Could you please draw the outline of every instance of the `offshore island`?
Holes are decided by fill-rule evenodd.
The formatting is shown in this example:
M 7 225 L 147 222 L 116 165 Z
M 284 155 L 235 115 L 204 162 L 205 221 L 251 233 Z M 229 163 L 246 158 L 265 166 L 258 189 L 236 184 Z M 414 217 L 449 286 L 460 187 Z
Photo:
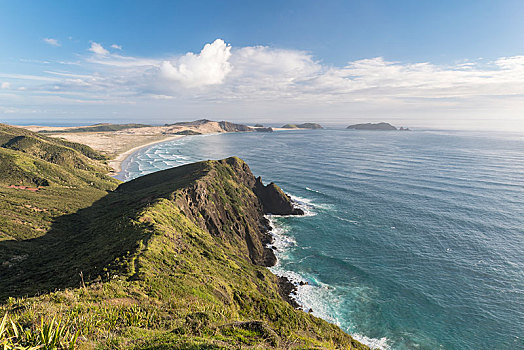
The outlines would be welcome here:
M 402 127 L 398 128 L 394 126 L 389 123 L 383 122 L 379 122 L 381 123 L 368 123 L 354 124 L 347 127 L 346 129 L 360 130 L 381 131 L 411 131 L 409 130 L 411 129 Z
M 271 247 L 270 225 L 264 214 L 299 215 L 304 214 L 276 184 L 265 185 L 252 174 L 247 164 L 238 158 L 199 162 L 154 173 L 123 183 L 108 175 L 113 171 L 110 161 L 141 146 L 178 137 L 200 133 L 257 131 L 255 127 L 247 127 L 237 124 L 206 120 L 158 127 L 132 124 L 116 125 L 101 124 L 81 130 L 73 128 L 21 128 L 0 124 L 0 309 L 5 316 L 2 323 L 2 338 L 14 349 L 47 348 L 112 349 L 273 349 L 369 349 L 336 326 L 299 309 L 290 295 L 294 286 L 266 269 L 277 261 Z

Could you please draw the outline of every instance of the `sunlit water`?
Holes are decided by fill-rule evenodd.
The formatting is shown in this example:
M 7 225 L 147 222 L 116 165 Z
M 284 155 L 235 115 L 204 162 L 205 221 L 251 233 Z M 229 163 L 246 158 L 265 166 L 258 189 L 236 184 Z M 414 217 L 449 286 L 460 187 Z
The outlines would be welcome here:
M 204 159 L 219 159 L 234 155 L 247 161 L 255 175 L 261 175 L 265 182 L 275 181 L 309 211 L 305 217 L 273 217 L 275 241 L 279 262 L 273 271 L 310 284 L 298 287 L 297 300 L 306 308 L 312 308 L 314 314 L 336 323 L 368 344 L 391 349 L 524 349 L 524 134 L 428 131 L 398 132 L 375 132 L 340 130 L 318 130 L 193 136 L 152 146 L 136 153 L 126 160 L 121 178 L 126 180 L 158 170 Z

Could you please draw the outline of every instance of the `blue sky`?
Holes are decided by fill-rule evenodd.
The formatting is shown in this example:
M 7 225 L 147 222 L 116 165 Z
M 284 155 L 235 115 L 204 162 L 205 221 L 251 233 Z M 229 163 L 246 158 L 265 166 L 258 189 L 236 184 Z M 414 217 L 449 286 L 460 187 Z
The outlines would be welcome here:
M 0 121 L 14 122 L 139 121 L 161 122 L 205 116 L 214 119 L 267 122 L 320 120 L 329 123 L 390 119 L 406 125 L 443 127 L 451 123 L 458 128 L 490 128 L 496 124 L 508 129 L 524 127 L 521 114 L 523 107 L 522 75 L 524 62 L 524 1 L 414 1 L 132 1 L 0 1 Z

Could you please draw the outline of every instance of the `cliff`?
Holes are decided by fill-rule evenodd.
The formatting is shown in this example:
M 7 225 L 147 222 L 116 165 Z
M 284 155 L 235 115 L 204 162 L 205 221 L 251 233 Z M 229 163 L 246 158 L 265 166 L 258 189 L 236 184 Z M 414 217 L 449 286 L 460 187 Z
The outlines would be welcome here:
M 253 131 L 253 129 L 248 126 L 241 124 L 237 124 L 225 121 L 222 121 L 218 123 L 222 130 L 226 132 L 246 132 Z
M 63 339 L 70 339 L 77 334 L 77 348 L 148 349 L 189 349 L 284 348 L 367 349 L 337 327 L 291 306 L 282 295 L 283 285 L 265 266 L 275 263 L 274 253 L 265 246 L 271 241 L 264 213 L 301 214 L 276 184 L 263 185 L 261 180 L 254 177 L 246 163 L 236 157 L 223 160 L 200 162 L 151 174 L 120 185 L 115 189 L 115 183 L 105 182 L 103 173 L 91 172 L 104 181 L 95 184 L 90 181 L 73 183 L 49 181 L 49 185 L 35 192 L 0 186 L 0 195 L 9 205 L 0 211 L 1 220 L 26 227 L 27 235 L 19 235 L 13 226 L 1 226 L 3 239 L 0 243 L 0 317 L 7 313 L 23 332 L 8 339 L 27 345 L 40 345 L 30 334 L 37 332 L 54 317 L 64 326 Z M 58 167 L 78 182 L 84 171 L 71 165 L 57 165 L 37 156 L 17 150 L 7 150 L 16 156 L 32 162 L 37 168 Z M 39 222 L 26 222 L 34 213 Z

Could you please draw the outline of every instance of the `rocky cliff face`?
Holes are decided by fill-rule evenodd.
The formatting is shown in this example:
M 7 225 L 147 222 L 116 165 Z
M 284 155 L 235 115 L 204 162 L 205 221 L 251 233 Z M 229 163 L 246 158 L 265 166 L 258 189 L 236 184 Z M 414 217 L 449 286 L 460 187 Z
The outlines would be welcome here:
M 257 183 L 247 164 L 237 158 L 229 158 L 225 160 L 210 163 L 211 166 L 207 175 L 197 181 L 193 185 L 176 192 L 174 201 L 184 214 L 214 235 L 233 242 L 242 249 L 255 265 L 272 266 L 276 261 L 273 251 L 265 246 L 272 241 L 268 233 L 270 226 L 263 214 L 267 213 L 264 205 L 265 199 L 260 198 L 254 190 Z
M 243 161 L 234 157 L 223 160 L 199 162 L 150 174 L 126 183 L 90 204 L 85 195 L 75 194 L 86 206 L 74 212 L 54 219 L 51 229 L 40 238 L 23 241 L 0 241 L 0 313 L 3 309 L 25 324 L 39 324 L 41 315 L 62 319 L 64 325 L 71 325 L 82 334 L 82 342 L 92 347 L 119 349 L 243 348 L 274 349 L 368 349 L 335 326 L 293 307 L 288 297 L 292 287 L 279 279 L 263 266 L 275 264 L 275 255 L 265 246 L 271 241 L 264 213 L 298 214 L 289 198 L 275 184 L 263 185 L 260 179 L 256 179 Z M 63 202 L 62 192 L 49 192 L 45 194 Z M 16 297 L 16 304 L 11 303 L 7 297 Z M 32 199 L 38 199 L 38 194 L 30 193 Z
M 240 132 L 253 131 L 253 129 L 245 125 L 241 124 L 237 124 L 225 121 L 221 121 L 220 120 L 219 125 L 225 132 Z
M 294 206 L 291 198 L 280 189 L 277 185 L 272 182 L 265 186 L 262 182 L 261 177 L 258 177 L 255 182 L 253 189 L 263 206 L 265 213 L 279 215 L 304 215 L 304 211 Z
M 264 214 L 291 215 L 304 215 L 301 209 L 295 208 L 289 196 L 284 193 L 276 184 L 263 185 L 260 177 L 255 178 L 247 164 L 239 158 L 233 157 L 219 161 L 210 161 L 199 163 L 201 167 L 200 172 L 193 181 L 169 194 L 176 204 L 188 218 L 213 235 L 229 241 L 238 246 L 251 260 L 255 264 L 265 266 L 272 266 L 276 261 L 273 251 L 265 247 L 271 241 L 271 237 L 268 233 L 270 226 Z M 178 176 L 179 168 L 166 170 L 122 184 L 116 191 L 125 192 L 132 188 L 147 187 L 150 191 L 156 188 L 162 188 L 165 183 L 172 182 L 172 178 Z

